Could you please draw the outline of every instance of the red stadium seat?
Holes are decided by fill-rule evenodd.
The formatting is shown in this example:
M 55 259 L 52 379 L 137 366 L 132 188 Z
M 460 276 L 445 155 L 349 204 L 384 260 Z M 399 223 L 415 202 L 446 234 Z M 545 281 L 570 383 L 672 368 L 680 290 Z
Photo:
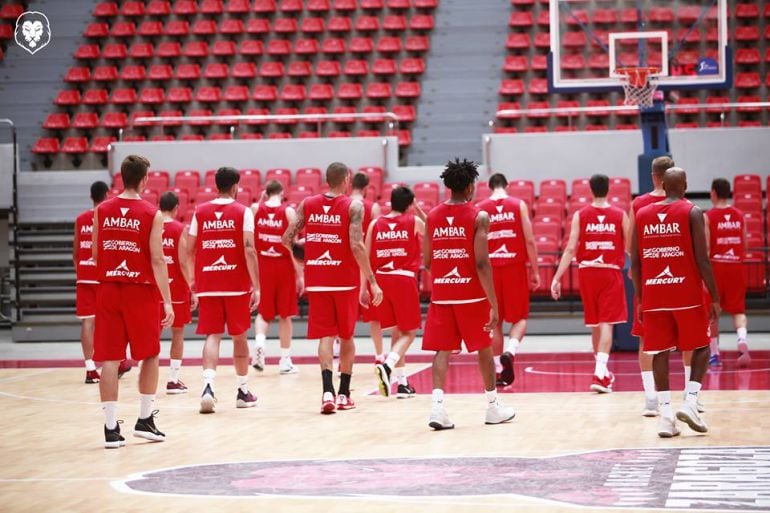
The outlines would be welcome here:
M 61 151 L 65 153 L 72 154 L 80 154 L 88 152 L 88 141 L 86 137 L 67 137 L 62 144 Z
M 284 190 L 288 190 L 291 183 L 291 171 L 288 169 L 278 168 L 274 168 L 276 169 L 271 169 L 266 172 L 265 182 L 272 180 L 276 180 L 283 186 Z
M 36 142 L 32 149 L 32 152 L 38 154 L 57 154 L 60 150 L 60 144 L 58 138 L 39 138 Z

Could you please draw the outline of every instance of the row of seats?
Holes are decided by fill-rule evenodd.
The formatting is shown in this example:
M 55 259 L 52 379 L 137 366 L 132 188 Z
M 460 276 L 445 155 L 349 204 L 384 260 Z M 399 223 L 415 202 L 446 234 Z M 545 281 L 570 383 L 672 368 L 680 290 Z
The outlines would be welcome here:
M 0 8 L 0 61 L 4 60 L 6 47 L 14 38 L 15 21 L 25 10 L 25 5 L 22 3 L 4 3 Z

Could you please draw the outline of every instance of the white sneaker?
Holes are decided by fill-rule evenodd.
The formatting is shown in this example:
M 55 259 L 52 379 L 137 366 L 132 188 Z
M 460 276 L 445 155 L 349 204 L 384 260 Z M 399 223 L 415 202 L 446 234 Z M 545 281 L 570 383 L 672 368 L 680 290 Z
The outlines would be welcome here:
M 262 346 L 255 346 L 254 352 L 252 358 L 252 365 L 254 369 L 260 372 L 264 371 L 265 367 L 265 348 Z
M 658 436 L 662 438 L 670 438 L 678 436 L 680 434 L 680 430 L 677 427 L 674 419 L 669 418 L 661 416 L 659 421 L 658 432 Z
M 679 409 L 676 414 L 676 418 L 681 421 L 687 423 L 690 428 L 695 431 L 701 433 L 705 433 L 708 431 L 708 427 L 699 414 L 696 406 L 686 401 Z
M 645 406 L 642 415 L 645 417 L 655 417 L 659 416 L 659 412 L 658 401 L 657 397 L 651 399 L 646 397 L 645 402 Z
M 209 384 L 207 384 L 204 389 L 201 396 L 200 407 L 200 413 L 205 414 L 215 413 L 215 408 L 216 398 Z
M 511 420 L 515 417 L 515 410 L 511 407 L 505 407 L 497 400 L 488 404 L 485 420 L 485 424 L 489 425 L 505 423 Z
M 737 363 L 739 367 L 746 367 L 750 365 L 751 359 L 749 352 L 748 345 L 745 340 L 738 340 L 737 347 L 739 355 L 737 359 Z
M 434 405 L 432 409 L 429 421 L 429 427 L 435 430 L 440 430 L 453 429 L 455 426 L 450 420 L 443 406 L 444 405 Z
M 279 373 L 283 375 L 294 374 L 298 374 L 298 368 L 294 366 L 292 361 L 290 357 L 284 357 L 280 359 L 279 366 Z

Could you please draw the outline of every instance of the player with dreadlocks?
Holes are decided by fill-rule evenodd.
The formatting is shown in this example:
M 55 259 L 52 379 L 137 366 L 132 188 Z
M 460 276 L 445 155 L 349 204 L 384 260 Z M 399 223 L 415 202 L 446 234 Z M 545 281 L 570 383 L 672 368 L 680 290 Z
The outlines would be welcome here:
M 471 203 L 475 189 L 475 181 L 478 176 L 477 165 L 471 161 L 455 159 L 447 164 L 441 176 L 445 186 L 451 190 L 451 198 L 430 211 L 428 215 L 423 255 L 424 265 L 431 273 L 433 279 L 431 300 L 424 330 L 423 349 L 435 352 L 432 369 L 433 382 L 432 405 L 429 426 L 435 430 L 450 429 L 454 427 L 443 406 L 444 386 L 452 352 L 460 349 L 463 340 L 468 352 L 478 352 L 479 369 L 482 375 L 488 407 L 485 420 L 486 424 L 498 424 L 511 420 L 515 414 L 513 409 L 500 404 L 497 397 L 495 368 L 492 350 L 492 330 L 498 325 L 498 310 L 487 243 L 489 216 Z

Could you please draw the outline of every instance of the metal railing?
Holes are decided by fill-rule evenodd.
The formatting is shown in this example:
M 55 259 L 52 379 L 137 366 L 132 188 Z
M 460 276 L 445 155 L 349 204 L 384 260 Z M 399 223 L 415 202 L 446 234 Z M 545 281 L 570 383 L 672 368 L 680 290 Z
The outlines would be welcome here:
M 15 124 L 12 120 L 5 118 L 0 118 L 0 125 L 5 125 L 10 129 L 12 142 L 12 158 L 13 162 L 12 183 L 12 203 L 10 211 L 13 217 L 12 221 L 9 219 L 12 228 L 14 256 L 13 262 L 14 274 L 14 303 L 16 316 L 15 317 L 17 321 L 21 319 L 21 296 L 20 265 L 18 255 L 18 226 L 19 222 L 18 215 L 18 158 L 17 135 Z

